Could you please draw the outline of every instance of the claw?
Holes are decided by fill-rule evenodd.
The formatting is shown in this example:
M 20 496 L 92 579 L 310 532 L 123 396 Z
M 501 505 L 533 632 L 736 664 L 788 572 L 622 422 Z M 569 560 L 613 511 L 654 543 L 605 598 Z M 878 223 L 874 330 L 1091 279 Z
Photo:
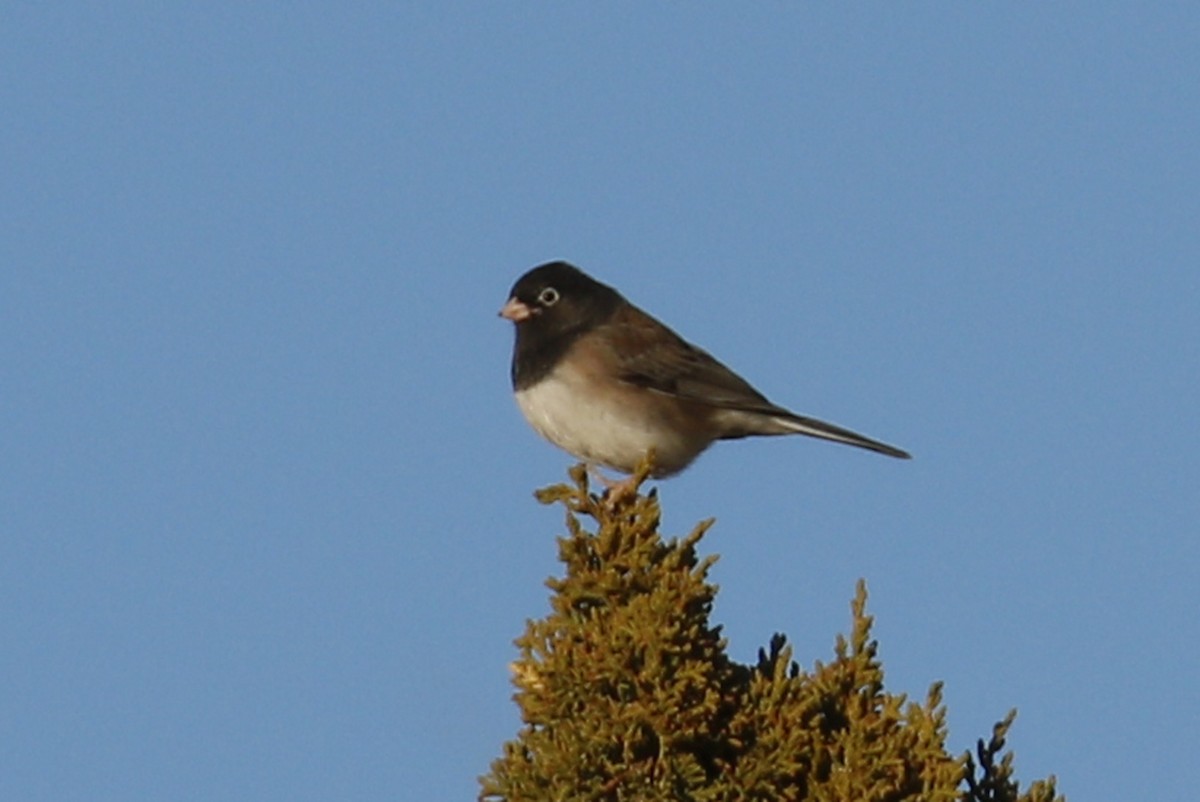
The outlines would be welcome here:
M 653 448 L 646 455 L 633 474 L 621 480 L 612 479 L 604 475 L 596 465 L 587 465 L 588 473 L 596 479 L 597 483 L 605 487 L 605 491 L 602 496 L 603 503 L 610 509 L 614 508 L 626 498 L 631 495 L 636 495 L 638 489 L 652 471 L 655 457 Z

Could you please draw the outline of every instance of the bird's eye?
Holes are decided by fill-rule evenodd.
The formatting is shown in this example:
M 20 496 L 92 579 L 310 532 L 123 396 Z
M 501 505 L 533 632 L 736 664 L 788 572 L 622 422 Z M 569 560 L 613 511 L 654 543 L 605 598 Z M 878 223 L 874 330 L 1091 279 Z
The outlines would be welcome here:
M 544 306 L 548 307 L 553 305 L 559 300 L 560 296 L 559 292 L 555 289 L 551 287 L 547 287 L 540 292 L 538 296 L 538 302 Z

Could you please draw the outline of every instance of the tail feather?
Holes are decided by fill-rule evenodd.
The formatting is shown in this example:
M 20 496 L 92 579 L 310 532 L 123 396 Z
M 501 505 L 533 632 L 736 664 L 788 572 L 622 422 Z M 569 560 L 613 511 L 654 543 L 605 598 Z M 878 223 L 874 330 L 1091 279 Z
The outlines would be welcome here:
M 911 455 L 900 449 L 849 430 L 820 420 L 794 415 L 774 417 L 774 419 L 786 432 L 802 434 L 818 438 L 851 445 L 901 459 L 911 459 Z

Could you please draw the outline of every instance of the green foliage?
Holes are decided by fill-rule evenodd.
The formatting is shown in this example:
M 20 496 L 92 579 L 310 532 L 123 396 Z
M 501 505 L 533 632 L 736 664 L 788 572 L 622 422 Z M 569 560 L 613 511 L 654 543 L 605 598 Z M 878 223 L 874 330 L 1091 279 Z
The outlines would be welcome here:
M 834 661 L 802 671 L 782 635 L 776 635 L 752 667 L 730 661 L 719 628 L 708 623 L 717 588 L 706 579 L 715 557 L 700 558 L 696 549 L 711 521 L 702 523 L 685 538 L 664 540 L 659 536 L 660 509 L 655 495 L 625 494 L 613 503 L 588 493 L 587 473 L 580 467 L 570 472 L 575 483 L 541 490 L 539 500 L 566 506 L 568 535 L 557 541 L 566 576 L 549 580 L 552 611 L 546 618 L 530 621 L 517 643 L 521 656 L 511 665 L 524 726 L 481 782 L 480 799 L 514 802 L 585 800 L 738 800 L 1056 802 L 1054 777 L 1034 783 L 1023 795 L 1012 777 L 1012 753 L 999 757 L 1015 712 L 996 725 L 991 742 L 978 746 L 978 759 L 945 751 L 946 724 L 940 684 L 932 685 L 923 704 L 886 692 L 861 580 L 853 602 L 851 637 L 837 637 Z M 581 527 L 580 515 L 594 519 L 595 533 Z

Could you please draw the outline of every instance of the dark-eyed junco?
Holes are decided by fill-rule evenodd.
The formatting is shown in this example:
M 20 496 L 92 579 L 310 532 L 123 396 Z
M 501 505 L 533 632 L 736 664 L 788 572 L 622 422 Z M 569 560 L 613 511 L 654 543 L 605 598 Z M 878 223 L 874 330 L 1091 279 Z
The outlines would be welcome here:
M 682 470 L 715 441 L 761 435 L 802 434 L 856 446 L 894 457 L 910 458 L 904 451 L 837 426 L 799 415 L 773 404 L 737 374 L 628 301 L 614 289 L 596 281 L 567 262 L 555 261 L 531 269 L 516 282 L 500 315 L 514 322 L 516 330 L 511 372 L 517 403 L 529 423 L 543 437 L 585 462 L 631 473 L 652 447 L 655 452 L 653 476 L 666 477 Z

